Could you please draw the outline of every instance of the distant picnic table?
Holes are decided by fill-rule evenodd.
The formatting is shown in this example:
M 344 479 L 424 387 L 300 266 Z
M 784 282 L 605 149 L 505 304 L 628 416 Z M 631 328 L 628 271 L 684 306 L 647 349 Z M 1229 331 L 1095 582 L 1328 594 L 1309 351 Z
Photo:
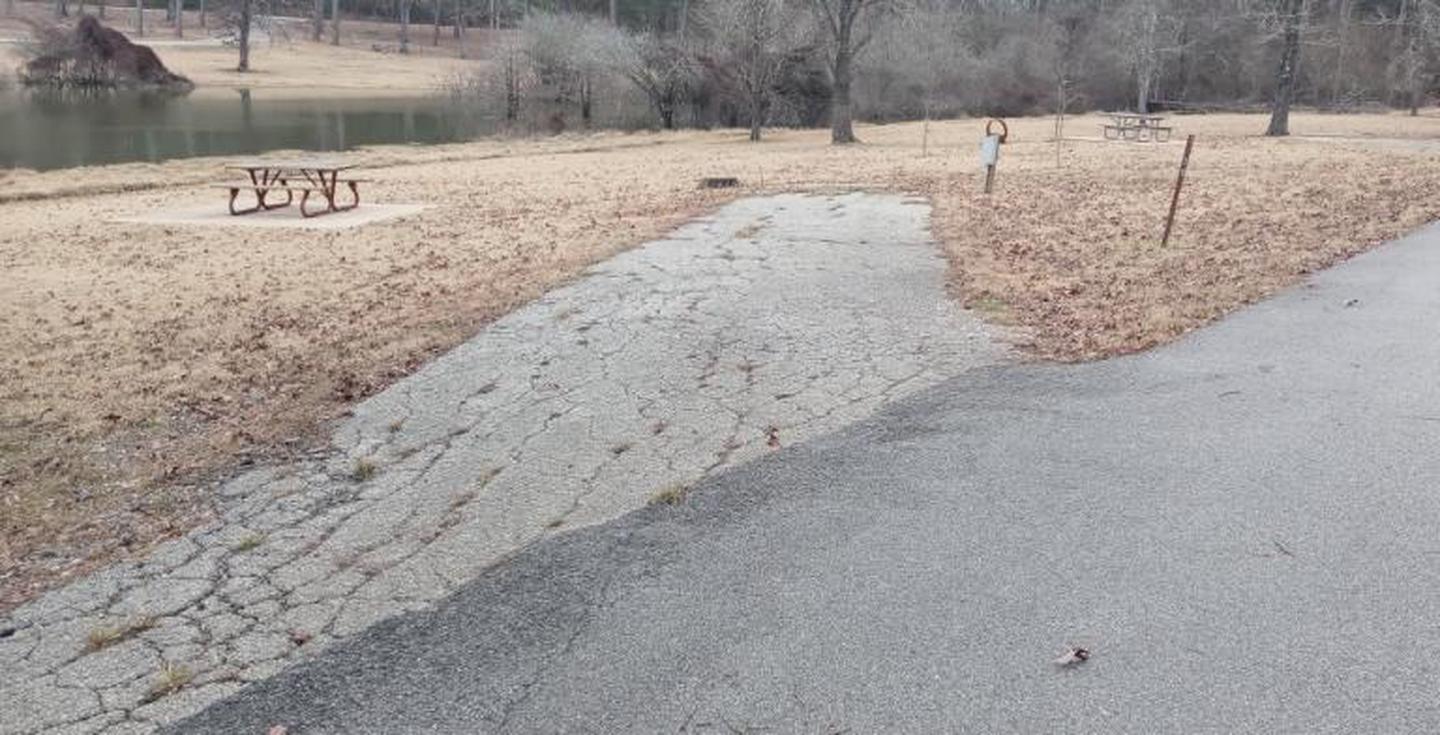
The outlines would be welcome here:
M 1126 140 L 1138 142 L 1167 142 L 1173 129 L 1161 124 L 1165 117 L 1156 115 L 1123 112 L 1121 113 L 1107 113 L 1113 122 L 1103 126 L 1104 137 L 1109 140 Z
M 304 218 L 353 209 L 359 205 L 358 185 L 369 180 L 353 178 L 341 178 L 341 173 L 354 169 L 354 165 L 327 159 L 307 159 L 273 160 L 259 159 L 232 163 L 226 166 L 226 170 L 244 172 L 249 180 L 218 183 L 219 187 L 229 191 L 229 212 L 236 216 L 286 207 L 294 203 L 294 192 L 300 192 L 299 210 Z M 242 191 L 249 191 L 256 203 L 249 207 L 236 207 Z M 323 205 L 313 210 L 307 207 L 312 194 L 318 194 L 323 201 Z M 339 203 L 339 192 L 342 185 L 350 192 L 350 203 L 344 204 Z M 274 201 L 271 196 L 284 191 L 284 202 Z

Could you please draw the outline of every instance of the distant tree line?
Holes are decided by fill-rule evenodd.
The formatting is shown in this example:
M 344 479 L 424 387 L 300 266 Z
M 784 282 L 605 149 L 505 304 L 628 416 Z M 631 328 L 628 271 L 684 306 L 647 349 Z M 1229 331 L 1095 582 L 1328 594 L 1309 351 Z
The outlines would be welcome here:
M 617 86 L 607 98 L 640 97 L 661 126 L 743 124 L 757 139 L 763 126 L 831 124 L 836 141 L 853 139 L 849 119 L 892 120 L 959 114 L 1009 115 L 1097 109 L 1246 109 L 1297 104 L 1340 110 L 1382 106 L 1416 109 L 1429 101 L 1440 69 L 1440 0 L 268 0 L 268 14 L 311 16 L 317 40 L 328 15 L 400 21 L 400 51 L 408 51 L 412 24 L 444 25 L 458 36 L 469 26 L 508 30 L 476 53 L 498 61 L 485 79 L 464 84 L 473 94 L 485 94 L 514 119 L 539 104 L 555 125 L 591 119 L 597 96 Z M 149 0 L 192 7 L 202 0 Z M 233 7 L 263 0 L 222 0 Z M 62 14 L 67 0 L 55 0 Z M 338 43 L 338 22 L 330 37 Z
M 830 125 L 836 142 L 852 140 L 849 119 L 894 120 L 957 114 L 1012 115 L 1098 109 L 1276 109 L 1275 134 L 1284 134 L 1291 103 L 1341 110 L 1380 106 L 1416 109 L 1429 101 L 1440 69 L 1440 0 L 824 0 L 617 0 L 533 0 L 521 5 L 504 0 L 496 24 L 517 31 L 496 53 L 503 61 L 489 81 L 477 80 L 470 87 L 505 103 L 507 117 L 521 117 L 527 105 L 541 104 L 550 118 L 588 120 L 597 92 L 628 80 L 662 125 L 742 125 L 757 139 L 766 125 Z M 405 0 L 355 0 L 383 15 Z

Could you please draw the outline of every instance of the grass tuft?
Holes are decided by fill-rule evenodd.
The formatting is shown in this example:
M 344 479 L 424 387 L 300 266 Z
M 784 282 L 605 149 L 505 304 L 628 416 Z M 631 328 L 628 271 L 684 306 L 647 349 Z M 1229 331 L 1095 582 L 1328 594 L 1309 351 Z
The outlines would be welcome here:
M 99 651 L 129 639 L 155 626 L 155 619 L 151 616 L 141 616 L 120 624 L 103 626 L 92 629 L 87 635 L 86 650 L 90 652 Z
M 351 472 L 351 479 L 357 482 L 365 482 L 373 478 L 378 472 L 378 464 L 373 458 L 367 457 L 362 457 L 356 460 Z
M 683 501 L 690 489 L 684 485 L 673 485 L 662 489 L 653 494 L 650 499 L 649 504 L 652 505 L 664 504 L 669 505 L 678 505 Z
M 162 667 L 157 678 L 152 684 L 146 695 L 145 702 L 152 702 L 179 691 L 194 678 L 193 672 L 185 666 L 166 663 Z
M 249 534 L 241 539 L 232 547 L 232 551 L 243 553 L 255 549 L 264 541 L 265 537 L 263 534 L 257 532 Z

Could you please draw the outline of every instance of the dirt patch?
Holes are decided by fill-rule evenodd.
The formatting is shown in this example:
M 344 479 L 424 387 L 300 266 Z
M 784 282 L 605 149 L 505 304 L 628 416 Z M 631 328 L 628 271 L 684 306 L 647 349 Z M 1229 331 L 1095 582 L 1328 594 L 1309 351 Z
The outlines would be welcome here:
M 1057 153 L 1048 119 L 1013 121 L 994 196 L 981 196 L 976 147 L 982 125 L 977 120 L 931 124 L 929 156 L 922 156 L 919 124 L 861 128 L 862 147 L 830 148 L 823 131 L 782 132 L 755 146 L 739 132 L 620 135 L 380 149 L 353 154 L 375 177 L 369 201 L 427 203 L 433 208 L 414 218 L 339 232 L 195 229 L 175 226 L 95 223 L 220 196 L 193 184 L 215 178 L 221 162 L 213 159 L 10 175 L 0 181 L 0 263 L 10 286 L 0 291 L 0 579 L 0 606 L 187 526 L 208 513 L 205 479 L 245 462 L 307 450 L 331 418 L 496 318 L 574 276 L 588 266 L 732 198 L 764 191 L 860 188 L 917 191 L 935 201 L 934 229 L 949 251 L 960 298 L 989 315 L 1028 326 L 1038 356 L 1081 359 L 1136 350 L 1174 337 L 1336 260 L 1440 216 L 1440 161 L 1424 147 L 1371 145 L 1369 139 L 1440 137 L 1436 117 L 1301 115 L 1293 123 L 1297 134 L 1362 138 L 1340 142 L 1255 139 L 1265 120 L 1254 116 L 1175 117 L 1179 132 L 1201 135 L 1171 248 L 1156 246 L 1181 146 L 1066 142 Z M 737 176 L 737 189 L 699 190 L 694 183 L 704 176 Z M 1100 119 L 1078 117 L 1068 125 L 1072 134 L 1098 135 Z

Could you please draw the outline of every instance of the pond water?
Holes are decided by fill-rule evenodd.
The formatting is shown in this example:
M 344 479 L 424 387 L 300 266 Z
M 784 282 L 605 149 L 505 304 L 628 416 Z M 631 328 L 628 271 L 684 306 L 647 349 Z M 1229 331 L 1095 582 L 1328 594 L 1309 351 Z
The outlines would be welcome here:
M 258 153 L 276 149 L 337 150 L 375 144 L 447 142 L 470 139 L 496 130 L 495 121 L 447 97 L 305 99 L 269 99 L 247 92 L 183 96 L 133 92 L 81 94 L 46 91 L 14 90 L 0 92 L 0 168 L 28 168 L 41 170 L 133 161 L 151 161 L 196 156 Z

